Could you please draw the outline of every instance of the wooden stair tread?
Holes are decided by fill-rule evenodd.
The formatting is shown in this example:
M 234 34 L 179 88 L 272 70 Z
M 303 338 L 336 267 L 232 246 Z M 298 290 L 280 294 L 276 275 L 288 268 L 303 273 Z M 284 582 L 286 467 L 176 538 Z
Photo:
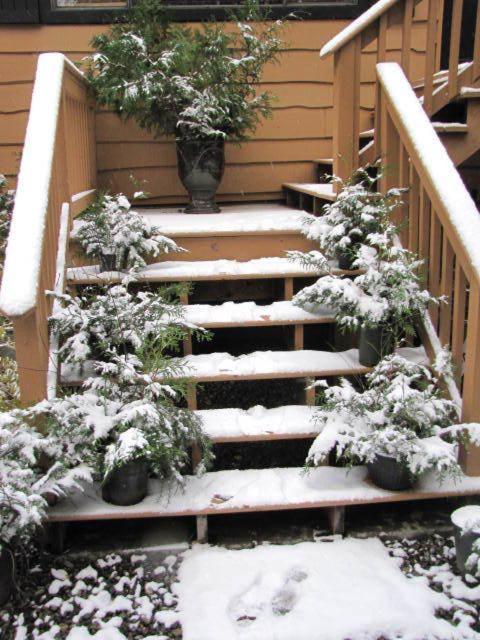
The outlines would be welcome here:
M 328 308 L 320 309 L 314 314 L 304 310 L 289 301 L 278 301 L 268 305 L 259 305 L 252 301 L 238 303 L 230 301 L 219 305 L 202 304 L 185 306 L 185 316 L 187 321 L 205 328 L 210 328 L 283 325 L 288 324 L 317 324 L 334 322 L 334 315 Z
M 254 406 L 247 410 L 234 408 L 199 410 L 194 412 L 202 418 L 204 431 L 213 442 L 245 442 L 312 437 L 319 433 L 313 418 L 315 407 L 304 405 L 288 405 L 270 409 L 260 406 Z
M 283 187 L 297 192 L 327 200 L 332 201 L 336 200 L 336 194 L 334 190 L 334 185 L 327 183 L 284 183 Z
M 169 207 L 155 208 L 143 208 L 135 207 L 136 211 L 141 214 L 153 224 L 159 227 L 162 233 L 169 237 L 189 237 L 237 235 L 267 235 L 300 233 L 304 216 L 302 212 L 281 204 L 248 204 L 250 205 L 222 206 L 221 214 L 187 214 L 178 212 L 178 208 Z
M 183 375 L 196 382 L 205 382 L 297 378 L 361 375 L 367 373 L 370 369 L 360 364 L 357 348 L 341 352 L 307 350 L 285 351 L 259 351 L 238 356 L 216 352 L 210 354 L 188 355 L 181 359 L 185 366 Z M 62 365 L 61 380 L 63 385 L 78 386 L 92 373 L 92 365 L 88 361 L 80 371 L 77 366 Z M 406 347 L 398 350 L 399 354 L 414 362 L 426 363 L 428 361 L 423 347 L 412 348 Z
M 256 511 L 271 511 L 406 501 L 480 494 L 480 477 L 463 476 L 456 481 L 447 480 L 440 484 L 431 475 L 422 479 L 414 490 L 395 492 L 380 489 L 367 480 L 367 470 L 363 467 L 348 469 L 324 466 L 305 472 L 303 468 L 293 468 L 220 471 L 207 473 L 201 477 L 186 476 L 184 488 L 177 488 L 157 480 L 150 480 L 148 496 L 140 503 L 130 506 L 115 506 L 101 500 L 99 486 L 87 486 L 84 493 L 77 493 L 65 498 L 49 511 L 48 519 L 52 522 L 82 521 L 204 515 Z
M 313 162 L 317 164 L 324 164 L 333 165 L 333 158 L 318 158 L 313 160 Z
M 456 123 L 432 122 L 431 124 L 437 133 L 468 133 L 468 125 L 464 123 Z M 373 138 L 374 134 L 374 129 L 370 129 L 360 133 L 359 136 L 362 139 L 369 138 Z
M 233 260 L 189 261 L 166 261 L 150 264 L 144 269 L 138 272 L 137 280 L 141 282 L 198 281 L 230 280 L 297 277 L 307 277 L 321 274 L 318 270 L 304 268 L 296 262 L 292 261 L 287 258 L 272 257 L 248 260 L 243 262 Z M 101 284 L 119 282 L 124 278 L 126 274 L 115 272 L 108 272 L 100 273 L 98 265 L 71 267 L 67 270 L 68 281 L 75 284 Z M 351 273 L 335 269 L 336 264 L 333 260 L 332 265 L 334 273 Z
M 480 98 L 480 87 L 462 87 L 460 90 L 460 96 L 464 98 Z

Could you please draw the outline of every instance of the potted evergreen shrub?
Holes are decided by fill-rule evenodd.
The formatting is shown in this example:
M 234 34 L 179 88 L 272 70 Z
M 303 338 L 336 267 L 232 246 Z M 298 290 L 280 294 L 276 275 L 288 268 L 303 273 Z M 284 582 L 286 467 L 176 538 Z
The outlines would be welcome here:
M 310 450 L 307 461 L 311 466 L 324 463 L 331 451 L 335 451 L 336 457 L 349 465 L 366 464 L 371 478 L 382 489 L 397 491 L 411 488 L 418 477 L 428 471 L 434 472 L 440 480 L 449 475 L 455 476 L 461 472 L 457 459 L 457 444 L 460 439 L 471 439 L 475 444 L 480 441 L 480 425 L 453 424 L 458 414 L 454 402 L 442 397 L 439 387 L 440 376 L 449 373 L 448 359 L 442 353 L 432 370 L 425 366 L 411 362 L 398 355 L 387 356 L 366 377 L 366 388 L 360 391 L 344 378 L 339 385 L 323 388 L 324 399 L 314 418 L 320 423 L 321 429 Z
M 373 246 L 379 250 L 390 245 L 397 229 L 391 222 L 391 215 L 400 204 L 401 189 L 391 189 L 385 195 L 375 190 L 375 183 L 379 176 L 372 177 L 368 172 L 377 167 L 365 167 L 357 170 L 347 182 L 332 177 L 332 181 L 340 184 L 341 188 L 335 201 L 324 206 L 321 216 L 305 215 L 302 227 L 303 234 L 309 239 L 318 242 L 320 251 L 328 258 L 337 258 L 339 269 L 352 271 L 361 245 Z M 305 255 L 299 252 L 288 252 L 291 258 L 305 260 Z
M 436 304 L 440 301 L 422 288 L 418 272 L 423 264 L 411 252 L 387 243 L 381 250 L 365 244 L 359 247 L 354 265 L 364 272 L 351 279 L 332 274 L 321 277 L 316 283 L 301 290 L 293 299 L 294 304 L 312 311 L 317 307 L 326 306 L 334 311 L 336 320 L 340 328 L 353 330 L 360 329 L 359 360 L 362 365 L 370 367 L 376 365 L 382 357 L 391 353 L 400 339 L 415 336 L 415 323 L 424 313 L 430 303 Z
M 475 581 L 480 582 L 480 505 L 468 505 L 460 508 L 454 511 L 451 517 L 455 532 L 455 537 L 456 559 L 458 570 L 471 582 Z
M 134 119 L 140 127 L 158 135 L 176 136 L 179 176 L 191 199 L 186 211 L 191 213 L 218 212 L 215 195 L 224 171 L 224 141 L 241 142 L 254 132 L 261 118 L 270 115 L 272 96 L 267 92 L 259 92 L 256 86 L 260 80 L 265 65 L 276 60 L 281 46 L 279 36 L 281 21 L 263 22 L 265 17 L 256 0 L 248 0 L 232 14 L 233 29 L 228 29 L 216 22 L 205 23 L 195 28 L 171 21 L 158 0 L 139 0 L 130 11 L 126 24 L 114 24 L 109 32 L 93 37 L 92 46 L 96 52 L 88 60 L 87 74 L 99 103 L 113 107 L 122 118 Z
M 143 432 L 134 426 L 118 435 L 117 440 L 107 446 L 104 461 L 104 478 L 102 488 L 102 496 L 105 501 L 118 505 L 131 505 L 142 501 L 147 494 L 148 482 L 148 464 L 147 459 L 151 453 L 149 444 Z
M 156 256 L 172 252 L 184 251 L 174 241 L 161 234 L 159 229 L 151 225 L 143 216 L 132 210 L 130 203 L 124 195 L 120 194 L 113 196 L 106 194 L 101 194 L 94 203 L 87 208 L 75 221 L 71 234 L 72 239 L 76 240 L 82 247 L 87 256 L 99 259 L 101 272 L 142 268 L 146 266 L 145 256 Z

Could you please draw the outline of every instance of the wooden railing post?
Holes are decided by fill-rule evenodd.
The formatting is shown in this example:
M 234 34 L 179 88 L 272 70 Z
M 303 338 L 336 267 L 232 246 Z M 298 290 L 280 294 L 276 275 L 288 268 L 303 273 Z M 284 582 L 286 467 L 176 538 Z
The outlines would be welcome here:
M 23 317 L 15 318 L 13 322 L 16 354 L 21 402 L 25 407 L 46 398 L 47 372 L 49 345 L 47 326 L 38 316 L 38 307 Z
M 358 167 L 359 147 L 359 131 L 360 73 L 361 40 L 359 36 L 352 40 L 334 54 L 334 84 L 333 107 L 334 120 L 333 135 L 333 174 L 343 179 L 347 179 Z
M 474 280 L 470 283 L 468 311 L 468 319 L 465 352 L 465 358 L 463 390 L 462 421 L 467 422 L 480 422 L 480 304 L 480 286 L 478 281 Z M 480 447 L 462 448 L 460 459 L 465 473 L 469 475 L 480 475 Z

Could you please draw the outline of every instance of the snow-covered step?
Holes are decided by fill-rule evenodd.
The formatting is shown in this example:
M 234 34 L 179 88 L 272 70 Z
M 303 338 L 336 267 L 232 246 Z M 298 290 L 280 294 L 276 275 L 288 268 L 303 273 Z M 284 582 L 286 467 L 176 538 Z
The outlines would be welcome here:
M 137 279 L 141 282 L 197 281 L 232 280 L 297 277 L 305 277 L 322 274 L 317 270 L 304 267 L 298 263 L 285 258 L 275 257 L 270 257 L 244 261 L 230 260 L 186 261 L 166 261 L 151 264 L 137 273 Z M 67 270 L 68 281 L 75 284 L 100 284 L 118 282 L 124 278 L 126 274 L 115 272 L 100 272 L 98 264 L 93 266 L 72 267 Z M 344 273 L 337 269 L 333 268 L 333 273 Z
M 254 406 L 247 410 L 233 408 L 201 410 L 195 412 L 201 417 L 204 431 L 213 442 L 240 442 L 261 440 L 290 439 L 315 436 L 319 432 L 314 416 L 315 407 L 303 405 L 288 405 L 270 409 L 260 406 Z
M 309 350 L 283 351 L 258 351 L 238 356 L 216 352 L 209 354 L 189 355 L 181 360 L 184 364 L 183 375 L 197 382 L 299 378 L 361 375 L 367 373 L 370 369 L 360 364 L 358 350 L 351 349 L 343 352 L 336 352 Z M 61 365 L 61 380 L 64 385 L 79 386 L 92 372 L 91 363 L 87 362 L 80 371 L 77 366 Z M 406 347 L 398 350 L 398 353 L 413 362 L 427 363 L 428 359 L 423 347 L 412 348 Z
M 282 351 L 260 351 L 238 356 L 233 356 L 227 353 L 218 353 L 194 355 L 189 355 L 184 358 L 186 372 L 188 377 L 199 382 L 234 380 L 276 379 L 282 378 L 325 377 L 344 375 L 357 375 L 367 373 L 369 369 L 359 363 L 359 356 L 357 348 L 341 352 L 320 351 L 312 350 Z M 410 360 L 416 362 L 428 362 L 423 346 L 416 348 L 399 348 L 399 353 Z
M 462 134 L 468 132 L 468 125 L 464 123 L 436 122 L 431 122 L 432 126 L 437 133 Z M 374 138 L 374 129 L 370 129 L 360 133 L 359 137 L 362 139 Z
M 462 87 L 460 90 L 460 97 L 470 99 L 475 99 L 480 98 L 480 87 Z
M 315 197 L 316 198 L 324 200 L 333 201 L 336 199 L 336 193 L 334 189 L 334 185 L 330 183 L 284 183 L 283 185 L 284 189 L 290 190 L 299 193 Z
M 224 513 L 266 511 L 394 502 L 480 494 L 480 477 L 463 476 L 454 480 L 448 479 L 439 484 L 433 475 L 425 476 L 414 490 L 394 492 L 379 489 L 369 481 L 365 467 L 349 469 L 325 466 L 305 472 L 304 468 L 281 468 L 258 470 L 237 470 L 210 472 L 200 477 L 186 476 L 184 488 L 179 488 L 157 480 L 151 480 L 147 497 L 138 504 L 130 506 L 115 506 L 102 501 L 99 486 L 87 486 L 84 493 L 77 493 L 65 498 L 49 511 L 49 521 L 56 522 L 204 515 Z
M 159 227 L 162 233 L 170 237 L 230 236 L 291 234 L 301 232 L 304 213 L 297 210 L 281 204 L 249 204 L 247 205 L 222 205 L 222 211 L 219 215 L 205 214 L 191 214 L 179 213 L 177 208 L 168 207 L 160 208 L 137 208 L 135 209 L 154 225 Z
M 206 328 L 237 327 L 237 326 L 246 327 L 298 324 L 317 324 L 334 322 L 333 312 L 327 308 L 320 309 L 314 314 L 304 310 L 289 301 L 278 301 L 268 305 L 259 305 L 254 302 L 234 302 L 230 301 L 219 305 L 202 304 L 185 306 L 185 316 L 188 321 L 199 326 Z

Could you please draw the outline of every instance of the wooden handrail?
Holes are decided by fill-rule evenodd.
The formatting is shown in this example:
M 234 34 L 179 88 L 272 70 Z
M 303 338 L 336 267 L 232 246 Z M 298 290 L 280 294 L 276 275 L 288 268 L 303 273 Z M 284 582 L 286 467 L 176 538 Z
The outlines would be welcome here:
M 323 46 L 320 52 L 320 57 L 322 58 L 334 53 L 345 46 L 358 35 L 365 31 L 369 26 L 378 20 L 394 6 L 403 0 L 379 0 L 330 40 Z
M 26 404 L 45 398 L 47 393 L 47 374 L 49 367 L 48 319 L 51 309 L 51 301 L 44 292 L 55 288 L 55 284 L 62 202 L 70 203 L 73 196 L 81 192 L 91 193 L 96 184 L 96 155 L 93 106 L 89 97 L 87 83 L 81 72 L 61 53 L 48 53 L 39 56 L 25 141 L 20 169 L 0 295 L 0 310 L 13 320 L 21 397 Z
M 462 417 L 464 421 L 480 422 L 480 270 L 480 214 L 461 178 L 399 65 L 395 63 L 377 64 L 377 73 L 380 90 L 380 119 L 382 123 L 379 142 L 385 166 L 382 182 L 382 190 L 394 186 L 406 187 L 408 191 L 401 227 L 402 241 L 405 246 L 418 254 L 426 263 L 426 286 L 436 295 L 446 296 L 449 303 L 430 310 L 431 327 L 442 343 L 451 345 L 458 387 L 462 401 Z M 480 447 L 463 453 L 462 461 L 466 472 L 473 475 L 480 475 Z
M 333 173 L 344 180 L 359 166 L 360 98 L 360 87 L 362 72 L 362 52 L 371 42 L 376 42 L 377 64 L 387 61 L 390 55 L 386 42 L 393 27 L 400 30 L 401 40 L 400 48 L 402 68 L 407 78 L 414 80 L 411 61 L 413 53 L 412 34 L 414 10 L 419 0 L 380 0 L 323 46 L 320 53 L 321 58 L 333 54 L 334 58 L 333 141 Z M 478 6 L 474 40 L 471 44 L 474 51 L 472 65 L 459 65 L 460 47 L 460 37 L 464 0 L 453 0 L 448 59 L 448 72 L 439 87 L 437 83 L 443 44 L 442 33 L 444 13 L 444 0 L 427 0 L 428 14 L 424 37 L 425 45 L 423 81 L 423 107 L 428 115 L 434 114 L 460 93 L 462 87 L 470 85 L 480 79 L 480 10 Z M 378 154 L 379 129 L 381 125 L 376 108 L 378 93 L 377 86 L 373 111 L 376 134 L 374 144 L 366 153 L 362 152 L 362 163 L 372 161 Z

